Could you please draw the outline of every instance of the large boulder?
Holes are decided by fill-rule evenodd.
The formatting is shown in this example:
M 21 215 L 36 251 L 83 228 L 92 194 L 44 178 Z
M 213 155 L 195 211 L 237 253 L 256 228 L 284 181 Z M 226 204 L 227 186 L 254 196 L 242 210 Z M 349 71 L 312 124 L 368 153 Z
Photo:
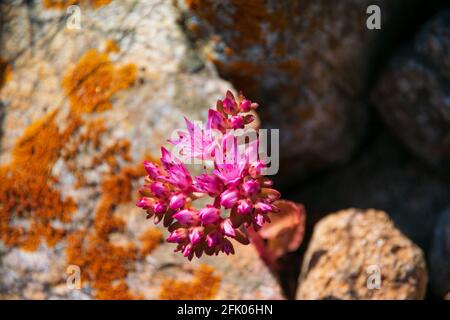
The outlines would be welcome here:
M 384 212 L 373 210 L 348 209 L 331 214 L 319 222 L 316 226 L 303 263 L 299 289 L 297 299 L 423 299 L 427 282 L 427 271 L 422 251 L 399 231 Z
M 403 49 L 395 56 L 382 74 L 378 84 L 373 93 L 372 100 L 383 120 L 403 144 L 413 153 L 430 165 L 448 171 L 450 158 L 450 101 L 448 97 L 450 92 L 450 11 L 446 10 L 430 20 L 422 29 L 416 37 L 413 43 Z
M 80 7 L 71 7 L 72 14 L 81 14 L 81 23 L 77 29 L 76 16 L 66 14 L 66 9 L 72 1 L 14 1 L 2 2 L 2 49 L 0 55 L 7 64 L 9 72 L 0 92 L 4 115 L 0 157 L 0 294 L 1 298 L 36 299 L 59 298 L 101 299 L 166 298 L 223 298 L 238 299 L 255 298 L 274 299 L 281 298 L 279 287 L 252 246 L 236 247 L 236 257 L 210 257 L 191 263 L 172 252 L 174 246 L 163 242 L 165 235 L 134 206 L 140 181 L 143 176 L 142 160 L 155 158 L 172 132 L 183 125 L 183 115 L 199 120 L 204 119 L 208 107 L 232 85 L 221 80 L 208 62 L 202 60 L 193 48 L 179 23 L 181 11 L 169 1 L 127 1 L 82 1 Z M 171 286 L 179 290 L 168 291 Z
M 304 204 L 308 213 L 307 226 L 307 238 L 315 223 L 329 213 L 351 207 L 368 208 L 376 208 L 389 213 L 397 228 L 423 249 L 427 252 L 437 217 L 444 210 L 450 206 L 450 180 L 444 175 L 432 171 L 395 143 L 394 139 L 385 134 L 379 134 L 366 142 L 364 152 L 347 165 L 322 175 L 306 184 L 300 185 L 298 189 L 284 196 Z
M 366 125 L 366 106 L 363 97 L 367 87 L 373 55 L 377 54 L 381 40 L 388 34 L 392 35 L 399 26 L 405 25 L 405 19 L 417 4 L 416 0 L 405 3 L 398 1 L 374 1 L 370 0 L 327 1 L 291 0 L 287 1 L 237 0 L 216 1 L 208 0 L 178 0 L 187 10 L 185 21 L 186 29 L 191 31 L 193 39 L 199 39 L 208 58 L 214 62 L 222 76 L 232 82 L 238 90 L 242 90 L 262 104 L 260 112 L 263 128 L 280 129 L 280 149 L 281 161 L 280 172 L 285 180 L 297 176 L 303 176 L 318 169 L 344 162 L 349 158 L 360 141 Z M 379 5 L 381 12 L 381 30 L 370 30 L 366 27 L 367 9 L 371 5 Z

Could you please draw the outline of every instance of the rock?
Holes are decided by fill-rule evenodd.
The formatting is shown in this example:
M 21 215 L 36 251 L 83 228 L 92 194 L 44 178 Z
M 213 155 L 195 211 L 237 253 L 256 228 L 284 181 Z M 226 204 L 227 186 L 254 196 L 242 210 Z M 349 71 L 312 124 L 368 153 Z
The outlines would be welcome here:
M 366 106 L 362 98 L 367 86 L 368 70 L 372 61 L 371 56 L 385 35 L 405 23 L 405 7 L 394 1 L 326 1 L 292 0 L 288 1 L 234 0 L 223 1 L 219 4 L 209 0 L 179 0 L 182 4 L 187 3 L 185 25 L 202 44 L 206 41 L 205 50 L 207 55 L 215 64 L 223 77 L 230 80 L 238 90 L 242 90 L 261 104 L 260 112 L 263 128 L 280 129 L 280 154 L 281 158 L 280 173 L 286 181 L 298 175 L 303 176 L 316 170 L 347 161 L 360 141 L 366 125 Z M 382 13 L 382 26 L 391 25 L 381 30 L 370 30 L 366 28 L 366 9 L 373 4 L 379 5 Z M 409 1 L 407 11 L 417 5 L 417 1 Z
M 422 251 L 399 231 L 394 226 L 386 213 L 372 209 L 365 210 L 355 209 L 347 209 L 329 215 L 317 224 L 303 264 L 297 299 L 423 299 L 427 282 L 427 273 Z
M 450 36 L 450 10 L 441 13 L 426 24 L 417 36 L 413 44 L 405 48 L 394 57 L 382 75 L 380 80 L 372 95 L 372 100 L 383 120 L 392 131 L 411 152 L 435 168 L 440 168 L 448 171 L 450 158 L 450 101 L 448 97 L 450 92 Z
M 425 166 L 396 144 L 391 137 L 385 134 L 378 134 L 366 142 L 364 152 L 347 165 L 339 169 L 322 175 L 307 184 L 300 185 L 296 190 L 283 196 L 304 204 L 308 213 L 306 237 L 310 236 L 311 229 L 319 220 L 329 213 L 350 207 L 369 208 L 377 208 L 389 213 L 396 226 L 400 230 L 415 243 L 427 252 L 436 220 L 439 213 L 450 206 L 450 181 L 447 176 L 434 172 Z
M 443 298 L 446 296 L 450 296 L 450 209 L 441 214 L 435 225 L 432 243 L 429 254 L 430 283 L 433 293 L 439 298 Z
M 179 23 L 181 12 L 171 1 L 126 1 L 80 2 L 81 29 L 74 28 L 65 10 L 71 2 L 60 1 L 56 7 L 47 1 L 12 1 L 7 5 L 2 3 L 2 49 L 0 55 L 11 67 L 10 73 L 0 92 L 3 113 L 0 166 L 0 297 L 11 299 L 114 299 L 167 298 L 167 285 L 177 287 L 173 297 L 208 298 L 282 298 L 279 287 L 252 247 L 238 248 L 235 257 L 214 256 L 190 264 L 173 252 L 173 245 L 163 243 L 164 234 L 135 207 L 138 187 L 143 176 L 142 160 L 159 157 L 160 150 L 173 131 L 183 125 L 183 115 L 196 120 L 205 119 L 209 107 L 232 86 L 218 77 L 214 69 L 196 53 Z

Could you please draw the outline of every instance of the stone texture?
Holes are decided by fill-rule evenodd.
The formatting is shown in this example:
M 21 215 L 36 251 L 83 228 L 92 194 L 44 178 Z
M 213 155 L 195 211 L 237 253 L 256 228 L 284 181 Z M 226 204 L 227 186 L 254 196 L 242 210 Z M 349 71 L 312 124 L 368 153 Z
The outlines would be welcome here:
M 422 251 L 399 231 L 394 226 L 385 212 L 373 210 L 348 209 L 331 214 L 317 224 L 303 264 L 297 299 L 423 299 L 427 282 L 427 273 Z M 379 272 L 381 281 L 379 289 L 368 289 L 368 282 L 373 283 L 369 277 L 375 272 Z
M 362 97 L 366 90 L 372 54 L 376 54 L 379 41 L 405 23 L 406 13 L 416 7 L 417 2 L 411 1 L 407 4 L 397 1 L 325 1 L 293 0 L 289 1 L 231 0 L 217 2 L 209 0 L 179 0 L 187 5 L 188 12 L 185 23 L 187 27 L 205 48 L 206 55 L 216 64 L 221 75 L 232 82 L 238 90 L 243 90 L 263 105 L 260 111 L 263 127 L 280 129 L 281 173 L 285 179 L 298 175 L 303 176 L 318 169 L 344 162 L 349 158 L 360 141 L 366 125 L 366 106 Z M 371 4 L 379 5 L 382 12 L 382 30 L 371 31 L 366 28 L 366 9 Z
M 397 145 L 393 138 L 386 134 L 378 134 L 365 142 L 365 147 L 362 153 L 347 165 L 337 170 L 323 174 L 307 184 L 299 184 L 297 189 L 289 194 L 285 194 L 285 197 L 304 204 L 308 213 L 306 237 L 309 237 L 314 224 L 329 213 L 351 207 L 368 208 L 375 208 L 387 212 L 400 230 L 426 252 L 429 246 L 434 226 L 439 213 L 450 206 L 450 181 L 447 176 L 434 172 L 418 161 L 405 150 Z
M 372 100 L 384 121 L 392 131 L 413 153 L 433 167 L 440 168 L 448 171 L 450 158 L 450 81 L 450 10 L 442 12 L 427 23 L 416 37 L 413 43 L 397 54 L 383 73 L 373 94 Z
M 197 288 L 194 274 L 201 264 L 209 265 L 214 275 L 206 273 L 211 282 L 204 285 L 203 295 L 194 297 L 241 299 L 249 298 L 274 299 L 281 298 L 279 287 L 252 247 L 238 248 L 235 258 L 220 256 L 189 263 L 173 252 L 173 245 L 161 243 L 160 234 L 135 206 L 139 181 L 143 174 L 141 160 L 159 156 L 159 149 L 174 130 L 183 125 L 183 115 L 198 120 L 204 119 L 208 107 L 232 85 L 219 78 L 209 62 L 202 60 L 192 46 L 178 22 L 182 13 L 170 1 L 114 1 L 98 8 L 81 5 L 81 30 L 68 29 L 66 11 L 44 7 L 40 1 L 7 1 L 0 4 L 2 20 L 2 50 L 0 54 L 12 67 L 12 77 L 0 90 L 0 99 L 4 109 L 0 158 L 0 176 L 2 180 L 2 198 L 7 200 L 12 210 L 5 212 L 0 208 L 0 229 L 5 232 L 0 243 L 0 297 L 26 299 L 160 298 L 163 283 L 178 279 L 177 285 Z M 66 285 L 66 270 L 69 264 L 81 265 L 82 290 L 70 290 Z M 34 205 L 23 192 L 30 189 L 34 194 L 32 199 L 38 203 L 38 211 L 28 209 Z M 32 228 L 34 223 L 40 226 L 39 232 Z M 11 175 L 21 180 L 11 181 Z M 43 169 L 38 163 L 45 160 Z M 15 182 L 28 182 L 20 186 Z
M 429 254 L 430 283 L 434 294 L 439 298 L 443 298 L 446 296 L 450 296 L 450 209 L 441 214 L 436 223 L 434 231 L 433 238 Z

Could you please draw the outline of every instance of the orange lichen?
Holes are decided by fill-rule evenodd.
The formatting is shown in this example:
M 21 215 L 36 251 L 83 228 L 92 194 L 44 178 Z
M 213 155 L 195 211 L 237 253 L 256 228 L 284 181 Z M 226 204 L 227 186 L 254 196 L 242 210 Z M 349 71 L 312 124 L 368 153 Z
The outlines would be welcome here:
M 257 44 L 261 44 L 264 40 L 263 24 L 269 23 L 269 30 L 281 30 L 285 27 L 286 21 L 280 11 L 269 12 L 267 5 L 264 0 L 230 0 L 230 3 L 233 8 L 230 19 L 221 19 L 217 15 L 216 4 L 214 0 L 185 0 L 187 5 L 197 16 L 211 25 L 219 32 L 226 30 L 232 33 L 230 44 L 235 50 L 241 50 L 250 45 Z
M 137 70 L 136 65 L 132 64 L 128 64 L 118 68 L 110 60 L 107 53 L 100 53 L 95 49 L 91 49 L 84 54 L 79 61 L 64 77 L 62 81 L 62 85 L 69 99 L 73 111 L 77 113 L 87 113 L 97 111 L 97 112 L 109 109 L 112 107 L 110 100 L 113 95 L 118 91 L 127 88 L 133 84 L 136 78 Z
M 144 257 L 152 252 L 162 243 L 163 239 L 163 234 L 159 229 L 155 228 L 151 228 L 143 233 L 140 237 L 139 239 L 142 243 L 141 253 Z
M 52 221 L 68 222 L 72 213 L 77 207 L 71 198 L 63 199 L 59 191 L 53 187 L 57 180 L 50 172 L 53 165 L 58 158 L 60 150 L 70 134 L 70 127 L 61 133 L 54 120 L 57 112 L 54 111 L 33 123 L 27 128 L 19 139 L 12 152 L 12 160 L 8 165 L 0 167 L 0 237 L 8 246 L 20 246 L 28 250 L 36 250 L 40 243 L 40 239 L 44 238 L 49 246 L 53 246 L 63 235 L 65 231 L 51 227 Z M 13 215 L 20 219 L 31 222 L 28 228 L 21 225 L 11 225 Z
M 113 40 L 112 39 L 108 39 L 105 44 L 105 52 L 108 53 L 116 53 L 120 52 L 120 48 L 117 43 Z
M 55 9 L 62 10 L 67 8 L 72 5 L 88 5 L 94 8 L 98 8 L 107 5 L 112 1 L 110 0 L 44 0 L 43 3 L 44 8 L 49 9 Z
M 101 185 L 101 197 L 96 209 L 93 228 L 87 231 L 73 233 L 68 239 L 68 245 L 66 250 L 69 263 L 78 265 L 85 273 L 88 281 L 95 290 L 95 296 L 99 299 L 138 299 L 142 297 L 130 293 L 124 280 L 135 261 L 141 257 L 137 247 L 131 244 L 125 247 L 112 244 L 109 240 L 109 236 L 114 232 L 122 232 L 125 224 L 122 219 L 114 215 L 114 210 L 117 205 L 131 201 L 132 195 L 132 180 L 143 175 L 141 165 L 134 167 L 125 167 L 119 172 L 108 176 Z
M 200 265 L 194 273 L 194 278 L 190 281 L 184 281 L 171 279 L 167 279 L 162 283 L 159 298 L 165 300 L 205 300 L 212 299 L 215 297 L 221 281 L 221 277 L 214 274 L 214 270 L 212 267 L 205 265 Z
M 0 89 L 9 81 L 11 80 L 13 72 L 12 71 L 12 67 L 10 63 L 5 59 L 1 57 L 0 58 Z
M 136 260 L 143 257 L 140 247 L 133 244 L 122 246 L 111 243 L 109 238 L 113 232 L 123 232 L 126 223 L 114 214 L 116 206 L 131 201 L 133 192 L 132 181 L 144 175 L 142 165 L 121 168 L 120 163 L 132 161 L 129 154 L 130 143 L 124 139 L 116 141 L 106 148 L 102 146 L 101 137 L 107 130 L 104 119 L 84 120 L 82 114 L 111 108 L 110 99 L 114 93 L 131 85 L 134 81 L 136 74 L 136 67 L 132 63 L 117 69 L 109 59 L 107 54 L 101 54 L 91 49 L 69 73 L 64 77 L 63 84 L 71 104 L 71 110 L 65 121 L 66 125 L 60 128 L 56 123 L 57 110 L 30 124 L 12 150 L 10 163 L 0 167 L 0 239 L 8 246 L 20 246 L 27 251 L 37 250 L 43 238 L 49 247 L 66 238 L 67 242 L 66 252 L 69 263 L 80 266 L 86 279 L 91 285 L 98 299 L 137 299 L 143 297 L 129 292 L 125 279 Z M 78 179 L 78 186 L 83 186 L 83 168 L 77 166 L 76 155 L 89 149 L 94 149 L 90 170 L 106 162 L 110 167 L 110 172 L 101 183 L 101 196 L 97 205 L 92 226 L 86 230 L 77 230 L 66 236 L 65 223 L 70 222 L 72 213 L 77 209 L 72 198 L 63 199 L 56 186 L 58 179 L 50 173 L 56 161 L 61 158 Z M 143 251 L 150 252 L 156 245 L 156 233 L 152 238 L 146 238 Z M 117 157 L 122 159 L 119 164 Z M 55 226 L 62 223 L 63 227 Z
M 125 161 L 131 161 L 131 157 L 129 156 L 130 144 L 129 140 L 118 140 L 111 145 L 107 147 L 100 153 L 93 158 L 93 164 L 98 165 L 102 163 L 107 163 L 111 169 L 118 169 L 118 163 L 116 159 L 117 156 L 121 156 Z

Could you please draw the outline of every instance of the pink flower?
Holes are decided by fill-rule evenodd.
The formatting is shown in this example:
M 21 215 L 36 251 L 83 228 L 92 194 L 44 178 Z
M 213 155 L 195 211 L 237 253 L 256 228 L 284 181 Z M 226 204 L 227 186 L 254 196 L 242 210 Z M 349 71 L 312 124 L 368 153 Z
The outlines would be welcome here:
M 277 212 L 278 208 L 272 203 L 281 197 L 279 192 L 272 188 L 272 181 L 262 175 L 264 166 L 263 162 L 258 159 L 258 151 L 259 141 L 257 137 L 247 145 L 239 145 L 238 136 L 232 129 L 242 129 L 255 120 L 255 116 L 246 112 L 257 109 L 258 105 L 245 98 L 241 93 L 235 96 L 228 90 L 225 99 L 217 101 L 215 110 L 209 109 L 207 124 L 203 127 L 185 119 L 186 131 L 177 131 L 177 137 L 168 141 L 177 149 L 179 153 L 173 153 L 161 146 L 161 164 L 144 161 L 144 167 L 148 175 L 143 186 L 138 190 L 141 197 L 136 205 L 146 211 L 148 217 L 154 216 L 155 223 L 164 222 L 170 233 L 166 241 L 176 244 L 175 252 L 180 252 L 190 260 L 195 256 L 200 257 L 203 253 L 211 255 L 220 253 L 235 254 L 231 240 L 245 244 L 249 243 L 246 228 L 260 229 L 269 219 L 267 214 Z M 203 172 L 193 177 L 181 160 L 190 160 L 195 158 L 204 161 Z M 194 206 L 200 198 L 209 198 L 208 205 Z
M 223 184 L 219 177 L 215 175 L 202 174 L 196 177 L 195 178 L 195 185 L 198 191 L 207 193 L 211 196 L 216 196 L 220 194 L 222 192 L 223 188 Z

